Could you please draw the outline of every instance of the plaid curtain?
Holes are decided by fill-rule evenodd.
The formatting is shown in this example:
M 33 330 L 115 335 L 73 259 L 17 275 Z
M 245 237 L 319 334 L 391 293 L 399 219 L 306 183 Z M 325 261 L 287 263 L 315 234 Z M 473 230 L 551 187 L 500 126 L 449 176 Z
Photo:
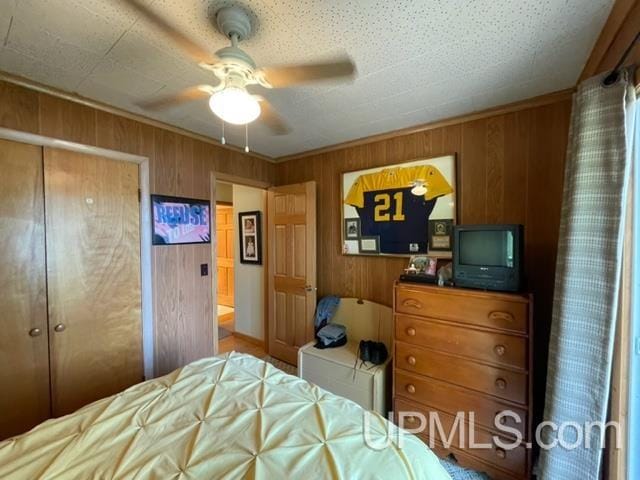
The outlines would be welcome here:
M 544 419 L 561 427 L 562 423 L 573 422 L 558 433 L 547 427 L 542 432 L 542 441 L 548 445 L 561 438 L 569 449 L 559 445 L 551 449 L 541 449 L 538 470 L 539 479 L 548 480 L 587 480 L 600 478 L 603 444 L 599 428 L 591 429 L 589 449 L 574 426 L 583 427 L 586 422 L 606 421 L 609 395 L 621 265 L 622 239 L 626 191 L 630 176 L 632 128 L 629 121 L 634 118 L 635 92 L 629 80 L 633 76 L 625 70 L 617 83 L 609 87 L 602 86 L 602 76 L 594 77 L 580 84 L 574 97 L 565 175 L 549 354 Z

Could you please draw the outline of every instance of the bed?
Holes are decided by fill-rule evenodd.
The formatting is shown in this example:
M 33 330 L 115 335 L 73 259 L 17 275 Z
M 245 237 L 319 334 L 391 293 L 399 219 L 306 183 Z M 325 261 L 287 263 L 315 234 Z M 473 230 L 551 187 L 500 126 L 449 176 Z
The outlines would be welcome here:
M 418 479 L 443 480 L 450 478 L 432 452 L 415 436 L 404 434 L 401 448 L 394 443 L 380 451 L 366 446 L 363 435 L 363 409 L 353 402 L 327 392 L 250 355 L 231 353 L 226 355 L 199 360 L 165 376 L 136 385 L 116 395 L 95 402 L 70 415 L 47 421 L 22 435 L 0 443 L 0 478 L 32 479 L 41 478 L 124 479 L 137 478 L 179 479 L 264 478 Z M 386 437 L 387 431 L 398 432 L 396 428 L 375 413 L 370 415 L 371 444 L 375 446 Z

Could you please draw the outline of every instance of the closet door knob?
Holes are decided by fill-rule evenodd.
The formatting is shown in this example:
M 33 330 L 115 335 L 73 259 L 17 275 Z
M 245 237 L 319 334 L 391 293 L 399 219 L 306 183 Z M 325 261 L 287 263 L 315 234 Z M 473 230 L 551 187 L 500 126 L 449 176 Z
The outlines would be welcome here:
M 42 331 L 38 328 L 34 328 L 29 331 L 29 335 L 32 337 L 36 337 L 41 335 Z
M 58 324 L 54 326 L 54 331 L 59 333 L 64 331 L 66 328 L 64 324 Z
M 412 366 L 415 366 L 416 362 L 416 358 L 414 356 L 410 355 L 407 358 L 407 363 Z

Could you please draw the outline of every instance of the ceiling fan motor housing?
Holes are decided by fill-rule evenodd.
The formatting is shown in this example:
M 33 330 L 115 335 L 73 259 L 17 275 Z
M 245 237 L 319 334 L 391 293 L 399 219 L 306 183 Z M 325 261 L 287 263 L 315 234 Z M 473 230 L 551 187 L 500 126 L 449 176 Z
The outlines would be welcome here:
M 216 20 L 218 28 L 225 36 L 231 39 L 236 36 L 238 41 L 242 41 L 250 36 L 252 29 L 250 18 L 247 12 L 241 8 L 236 6 L 227 6 L 229 7 L 224 7 L 217 11 L 216 16 Z

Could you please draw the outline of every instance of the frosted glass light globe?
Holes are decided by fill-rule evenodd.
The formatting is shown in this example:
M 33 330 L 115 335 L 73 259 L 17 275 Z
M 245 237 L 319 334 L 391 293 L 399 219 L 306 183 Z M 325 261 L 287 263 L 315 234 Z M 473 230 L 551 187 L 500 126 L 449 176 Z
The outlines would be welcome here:
M 212 95 L 209 101 L 209 105 L 213 113 L 224 121 L 231 124 L 242 125 L 250 123 L 259 117 L 261 110 L 259 102 L 244 89 L 236 87 L 228 87 Z

